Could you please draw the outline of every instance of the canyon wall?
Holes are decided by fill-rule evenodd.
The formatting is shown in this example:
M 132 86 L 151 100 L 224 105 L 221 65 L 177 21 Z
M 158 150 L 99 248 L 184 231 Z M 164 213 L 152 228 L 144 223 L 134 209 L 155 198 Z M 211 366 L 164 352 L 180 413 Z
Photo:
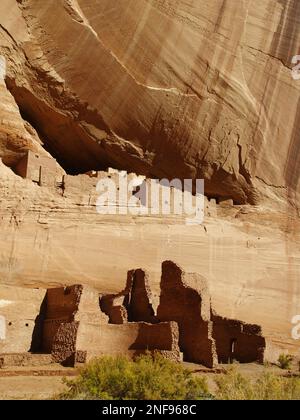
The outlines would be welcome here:
M 236 1 L 230 0 L 190 1 L 170 0 L 120 0 L 112 5 L 110 1 L 62 0 L 3 0 L 0 7 L 0 53 L 7 59 L 6 91 L 2 85 L 4 134 L 10 132 L 1 148 L 1 156 L 10 166 L 25 147 L 39 148 L 39 138 L 66 170 L 74 173 L 110 166 L 158 177 L 205 178 L 207 194 L 218 196 L 229 196 L 239 203 L 258 203 L 262 198 L 287 199 L 294 204 L 298 202 L 299 141 L 298 137 L 300 84 L 291 77 L 292 57 L 300 51 L 300 6 L 297 0 Z M 26 122 L 22 124 L 16 102 Z
M 299 342 L 291 338 L 291 317 L 300 313 L 299 162 L 300 82 L 291 78 L 292 57 L 300 52 L 300 3 L 296 0 L 209 0 L 117 0 L 2 0 L 0 6 L 0 55 L 5 59 L 0 67 L 0 175 L 0 283 L 4 285 L 33 288 L 86 283 L 108 293 L 119 292 L 129 269 L 142 267 L 149 271 L 153 290 L 158 287 L 161 262 L 172 259 L 190 272 L 198 273 L 208 279 L 215 308 L 219 315 L 262 325 L 264 333 L 279 350 L 299 351 Z M 56 159 L 64 171 L 71 175 L 112 167 L 152 177 L 205 178 L 205 193 L 208 197 L 233 199 L 235 206 L 207 214 L 203 225 L 188 227 L 180 217 L 99 216 L 94 206 L 83 200 L 91 191 L 75 192 L 64 198 L 44 186 L 39 186 L 14 174 L 15 167 L 28 150 Z

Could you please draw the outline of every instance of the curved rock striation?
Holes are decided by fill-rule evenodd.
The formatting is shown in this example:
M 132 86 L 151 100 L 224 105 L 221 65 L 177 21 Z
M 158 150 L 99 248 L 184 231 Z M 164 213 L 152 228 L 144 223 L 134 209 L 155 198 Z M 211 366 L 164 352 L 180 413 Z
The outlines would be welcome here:
M 291 77 L 292 57 L 300 51 L 300 6 L 297 0 L 269 0 L 261 4 L 260 0 L 235 2 L 224 0 L 201 1 L 121 0 L 117 2 L 87 0 L 5 0 L 0 3 L 1 52 L 8 60 L 7 86 L 19 107 L 23 118 L 35 128 L 46 149 L 53 154 L 68 172 L 75 173 L 111 166 L 157 177 L 206 178 L 206 194 L 215 197 L 231 197 L 238 203 L 255 204 L 265 196 L 276 200 L 288 198 L 290 203 L 296 204 L 299 187 L 299 115 L 300 84 Z M 1 149 L 2 158 L 11 164 L 11 147 Z M 14 144 L 15 153 L 23 153 L 16 140 Z

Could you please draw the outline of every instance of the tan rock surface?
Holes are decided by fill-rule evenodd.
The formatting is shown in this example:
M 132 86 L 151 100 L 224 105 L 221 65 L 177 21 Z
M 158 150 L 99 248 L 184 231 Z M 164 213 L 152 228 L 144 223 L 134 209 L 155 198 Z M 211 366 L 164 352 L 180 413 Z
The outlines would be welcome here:
M 60 392 L 65 391 L 65 386 L 63 383 L 63 379 L 66 375 L 60 376 L 22 376 L 6 377 L 0 378 L 0 400 L 44 400 L 51 399 Z
M 262 325 L 266 336 L 283 349 L 299 350 L 299 342 L 291 339 L 291 318 L 300 312 L 300 257 L 299 218 L 293 211 L 299 204 L 299 113 L 300 83 L 291 78 L 291 58 L 300 51 L 300 6 L 297 0 L 234 1 L 205 0 L 121 0 L 117 2 L 86 0 L 2 0 L 0 6 L 0 52 L 7 60 L 7 78 L 0 85 L 0 156 L 7 165 L 13 166 L 28 148 L 41 151 L 41 142 L 67 171 L 74 173 L 111 166 L 154 176 L 205 177 L 206 193 L 214 197 L 231 197 L 238 203 L 258 203 L 260 205 L 220 209 L 201 226 L 188 227 L 179 218 L 100 216 L 75 193 L 65 198 L 18 177 L 4 165 L 0 164 L 0 282 L 5 285 L 30 287 L 80 283 L 84 282 L 107 292 L 118 292 L 123 285 L 128 269 L 143 267 L 149 271 L 154 286 L 159 284 L 160 265 L 163 260 L 174 260 L 188 271 L 204 275 L 209 281 L 214 304 L 218 314 Z
M 79 205 L 80 196 L 62 198 L 50 193 L 46 187 L 39 187 L 14 175 L 9 169 L 1 165 L 1 176 L 0 246 L 1 254 L 0 276 L 3 284 L 12 286 L 45 287 L 84 282 L 103 292 L 118 293 L 124 286 L 129 268 L 144 267 L 150 274 L 151 287 L 158 292 L 162 260 L 172 259 L 189 271 L 194 271 L 206 277 L 211 290 L 214 307 L 220 315 L 262 325 L 265 337 L 272 339 L 280 348 L 298 351 L 300 343 L 291 339 L 292 317 L 300 313 L 299 266 L 300 262 L 299 243 L 300 224 L 298 219 L 261 207 L 244 207 L 226 208 L 218 207 L 216 216 L 206 216 L 204 225 L 186 226 L 183 220 L 174 216 L 165 217 L 155 216 L 142 217 L 130 216 L 98 215 L 94 207 Z
M 291 58 L 298 53 L 300 38 L 299 24 L 300 16 L 299 3 L 295 0 L 242 1 L 195 1 L 122 0 L 112 6 L 110 1 L 62 0 L 6 0 L 0 4 L 1 51 L 8 61 L 8 74 L 6 83 L 26 119 L 32 123 L 50 151 L 55 155 L 65 168 L 75 172 L 109 165 L 156 176 L 205 177 L 207 193 L 218 196 L 230 196 L 238 202 L 256 202 L 260 195 L 286 197 L 288 188 L 291 201 L 296 202 L 295 192 L 298 188 L 298 109 L 300 86 L 291 76 Z M 0 154 L 8 160 L 7 153 L 4 149 Z
M 36 321 L 37 317 L 40 312 L 40 308 L 45 295 L 45 290 L 38 290 L 26 289 L 18 287 L 12 287 L 0 284 L 0 315 L 4 317 L 5 325 L 5 339 L 0 339 L 0 353 L 14 353 L 30 351 L 32 345 L 34 332 L 36 327 Z

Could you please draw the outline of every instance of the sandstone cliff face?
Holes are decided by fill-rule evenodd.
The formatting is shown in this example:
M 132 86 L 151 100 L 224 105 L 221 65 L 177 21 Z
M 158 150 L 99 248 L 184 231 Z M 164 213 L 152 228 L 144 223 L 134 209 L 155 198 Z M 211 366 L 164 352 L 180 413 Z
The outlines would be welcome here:
M 3 0 L 0 7 L 1 25 L 1 52 L 8 60 L 7 86 L 21 110 L 22 116 L 34 126 L 47 148 L 68 171 L 77 172 L 109 166 L 132 170 L 149 175 L 186 178 L 205 177 L 207 193 L 213 196 L 228 196 L 240 203 L 254 203 L 266 196 L 288 198 L 295 204 L 298 189 L 299 141 L 298 137 L 300 86 L 291 76 L 291 58 L 298 53 L 300 42 L 300 6 L 298 0 L 236 1 L 219 0 L 205 1 L 120 0 L 116 2 L 76 0 Z M 22 152 L 21 144 L 34 146 L 35 138 L 18 126 L 16 115 L 12 135 L 16 140 L 1 148 L 1 155 L 8 164 L 12 162 L 12 153 Z
M 143 217 L 101 217 L 77 195 L 59 197 L 49 190 L 17 177 L 7 166 L 0 164 L 0 282 L 12 286 L 45 286 L 85 282 L 109 292 L 119 291 L 129 269 L 144 267 L 151 273 L 155 287 L 162 260 L 168 259 L 176 261 L 189 271 L 197 272 L 206 277 L 210 285 L 215 307 L 221 315 L 263 325 L 266 336 L 283 349 L 291 347 L 297 352 L 299 344 L 291 339 L 291 318 L 300 312 L 300 246 L 298 209 L 299 205 L 300 83 L 291 77 L 291 58 L 300 52 L 300 4 L 298 0 L 209 0 L 97 0 L 0 0 L 0 53 L 6 60 L 6 77 L 0 80 L 0 159 L 12 169 L 27 150 L 52 155 L 68 173 L 74 174 L 110 166 L 154 177 L 205 178 L 207 195 L 213 197 L 232 197 L 236 203 L 249 205 L 220 211 L 206 220 L 204 225 L 190 228 L 175 218 Z

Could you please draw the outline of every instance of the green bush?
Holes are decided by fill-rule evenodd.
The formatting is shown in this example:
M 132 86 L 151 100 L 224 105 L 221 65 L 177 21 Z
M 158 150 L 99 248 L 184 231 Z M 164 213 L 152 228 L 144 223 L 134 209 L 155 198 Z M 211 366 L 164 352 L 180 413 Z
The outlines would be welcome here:
M 282 369 L 289 370 L 291 369 L 291 365 L 293 360 L 293 356 L 286 354 L 281 354 L 278 359 L 278 363 L 280 368 Z
M 185 400 L 208 399 L 212 397 L 208 394 L 208 389 L 205 378 L 194 375 L 180 364 L 171 362 L 158 355 L 146 355 L 137 358 L 134 362 L 123 356 L 115 357 L 103 357 L 90 362 L 81 371 L 79 376 L 74 380 L 64 380 L 67 390 L 56 397 L 58 399 L 95 399 L 124 400 L 128 399 L 137 400 Z
M 225 375 L 220 376 L 216 380 L 217 388 L 216 395 L 216 399 L 223 400 L 300 400 L 300 378 L 289 378 L 276 375 L 272 373 L 264 373 L 257 379 L 252 381 L 238 373 L 236 369 L 232 369 Z

